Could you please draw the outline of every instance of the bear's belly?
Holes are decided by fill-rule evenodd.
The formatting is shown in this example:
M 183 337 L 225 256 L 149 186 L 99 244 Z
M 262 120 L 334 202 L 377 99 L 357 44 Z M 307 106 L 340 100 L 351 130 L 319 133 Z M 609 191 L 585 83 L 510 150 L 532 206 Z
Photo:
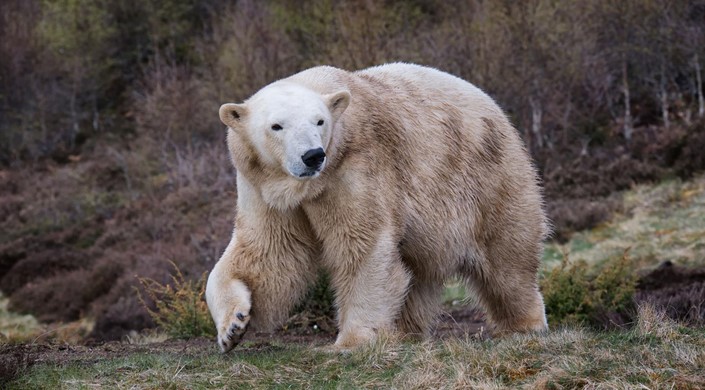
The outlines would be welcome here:
M 400 244 L 400 251 L 404 262 L 415 275 L 432 275 L 433 279 L 442 280 L 446 279 L 459 271 L 472 265 L 483 254 L 474 238 L 471 216 L 464 219 L 448 220 L 441 221 L 437 218 L 413 221 L 409 221 Z

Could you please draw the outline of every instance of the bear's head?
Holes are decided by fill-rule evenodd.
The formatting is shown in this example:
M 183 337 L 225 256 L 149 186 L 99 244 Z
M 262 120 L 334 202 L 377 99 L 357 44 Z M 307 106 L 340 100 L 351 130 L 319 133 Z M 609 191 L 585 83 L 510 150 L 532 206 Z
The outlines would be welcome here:
M 326 152 L 331 142 L 334 126 L 351 101 L 350 93 L 344 90 L 324 95 L 298 84 L 284 81 L 279 81 L 262 89 L 242 104 L 223 104 L 219 110 L 220 120 L 229 127 L 228 144 L 235 165 L 240 170 L 253 161 L 265 166 L 268 171 L 277 171 L 298 180 L 307 180 L 318 177 L 327 164 Z

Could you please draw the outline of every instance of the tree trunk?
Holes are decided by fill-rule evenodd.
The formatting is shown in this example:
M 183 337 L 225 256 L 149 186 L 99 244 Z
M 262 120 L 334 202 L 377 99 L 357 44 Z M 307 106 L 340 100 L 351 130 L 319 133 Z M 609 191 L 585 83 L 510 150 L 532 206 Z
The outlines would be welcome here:
M 566 146 L 568 142 L 568 135 L 570 127 L 570 120 L 572 109 L 572 103 L 568 102 L 565 109 L 563 113 L 562 124 L 563 129 L 562 130 L 561 145 Z
M 628 80 L 627 67 L 627 62 L 625 57 L 623 57 L 622 65 L 623 85 L 623 89 L 625 105 L 625 111 L 623 133 L 626 141 L 630 144 L 633 132 L 633 124 L 631 112 L 630 101 L 630 93 Z
M 95 92 L 93 95 L 92 101 L 93 117 L 92 123 L 93 131 L 97 133 L 100 127 L 100 114 L 97 107 L 97 97 Z
M 662 61 L 661 68 L 661 72 L 659 86 L 659 95 L 661 106 L 663 124 L 667 130 L 670 126 L 668 102 L 668 97 L 666 87 L 666 78 L 665 65 Z
M 542 118 L 542 110 L 540 102 L 532 97 L 530 97 L 529 101 L 532 112 L 532 122 L 531 129 L 536 146 L 540 149 L 542 149 L 544 145 L 543 146 L 542 124 L 541 126 Z
M 696 87 L 698 95 L 698 114 L 699 118 L 703 118 L 705 115 L 705 99 L 703 95 L 703 91 L 701 69 L 699 59 L 697 54 L 695 54 L 694 59 L 694 63 L 696 74 Z
M 585 157 L 588 156 L 589 152 L 588 154 L 590 139 L 588 138 L 583 138 L 580 140 L 581 146 L 581 150 L 580 155 L 581 157 Z
M 70 100 L 71 126 L 71 130 L 69 140 L 69 145 L 70 150 L 73 150 L 75 146 L 75 140 L 77 135 L 79 131 L 79 124 L 76 103 L 78 91 L 77 82 L 74 80 L 72 87 L 71 95 Z

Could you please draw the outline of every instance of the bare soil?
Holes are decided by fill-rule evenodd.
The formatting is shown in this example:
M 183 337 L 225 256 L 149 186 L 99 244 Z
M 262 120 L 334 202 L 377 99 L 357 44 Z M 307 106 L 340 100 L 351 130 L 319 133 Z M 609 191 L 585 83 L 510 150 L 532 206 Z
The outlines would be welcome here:
M 689 268 L 676 265 L 668 260 L 652 271 L 640 278 L 635 299 L 637 303 L 646 302 L 651 303 L 657 308 L 664 310 L 669 317 L 688 324 L 697 325 L 705 325 L 705 267 L 695 268 Z

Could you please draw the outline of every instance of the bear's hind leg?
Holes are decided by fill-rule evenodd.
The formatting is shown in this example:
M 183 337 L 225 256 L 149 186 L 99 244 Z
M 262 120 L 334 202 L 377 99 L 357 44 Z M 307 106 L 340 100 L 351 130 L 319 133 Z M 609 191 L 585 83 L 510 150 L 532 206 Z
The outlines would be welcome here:
M 397 322 L 400 331 L 407 335 L 417 336 L 422 338 L 428 336 L 432 326 L 438 317 L 441 308 L 440 301 L 443 285 L 443 283 L 426 280 L 420 280 L 415 277 L 412 281 L 399 318 Z
M 489 251 L 488 257 L 472 265 L 472 270 L 466 274 L 471 289 L 475 291 L 493 326 L 495 331 L 499 334 L 510 332 L 545 331 L 547 327 L 543 298 L 539 290 L 537 281 L 538 259 L 528 259 L 524 262 L 519 261 L 514 257 L 508 260 L 505 256 L 522 255 L 517 253 L 494 251 Z

